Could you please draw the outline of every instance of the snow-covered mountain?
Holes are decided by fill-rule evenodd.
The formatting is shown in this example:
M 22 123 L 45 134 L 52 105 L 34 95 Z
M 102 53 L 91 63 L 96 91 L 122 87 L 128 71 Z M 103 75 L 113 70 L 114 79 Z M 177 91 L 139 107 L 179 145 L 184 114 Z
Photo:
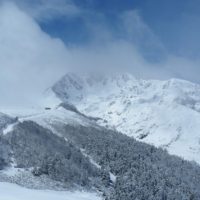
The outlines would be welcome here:
M 99 124 L 116 129 L 121 132 L 144 142 L 152 144 L 158 147 L 166 148 L 171 153 L 182 157 L 188 160 L 193 160 L 200 163 L 200 85 L 186 81 L 177 79 L 171 79 L 166 81 L 154 80 L 142 80 L 134 78 L 131 74 L 116 74 L 112 75 L 86 74 L 76 74 L 70 73 L 66 75 L 51 88 L 62 101 L 75 105 L 83 114 L 99 118 Z
M 0 116 L 1 127 L 0 132 L 0 185 L 6 190 L 10 189 L 14 191 L 10 197 L 8 192 L 1 193 L 7 198 L 15 200 L 25 194 L 24 198 L 28 198 L 32 195 L 50 199 L 54 197 L 58 199 L 67 198 L 76 200 L 87 199 L 104 199 L 115 200 L 120 199 L 129 200 L 136 199 L 159 200 L 163 197 L 169 199 L 189 199 L 200 200 L 200 194 L 199 189 L 200 169 L 199 165 L 183 160 L 175 156 L 170 156 L 167 152 L 136 140 L 113 130 L 115 127 L 130 134 L 135 131 L 135 138 L 144 141 L 152 135 L 154 129 L 163 130 L 162 134 L 173 138 L 164 128 L 170 130 L 169 121 L 165 122 L 162 115 L 166 114 L 166 120 L 175 118 L 169 113 L 161 113 L 164 109 L 175 110 L 177 115 L 182 111 L 194 113 L 192 117 L 198 116 L 198 106 L 195 102 L 193 106 L 176 98 L 176 91 L 169 93 L 173 84 L 188 84 L 188 90 L 192 91 L 189 83 L 175 80 L 168 83 L 156 81 L 140 81 L 127 74 L 115 76 L 93 76 L 78 77 L 70 74 L 45 93 L 48 101 L 44 100 L 41 107 L 5 110 Z M 157 123 L 155 129 L 149 128 L 152 132 L 145 135 L 145 129 L 137 132 L 134 120 L 138 114 L 138 125 L 145 124 L 147 131 L 149 123 Z M 173 144 L 175 144 L 180 140 L 181 146 L 184 144 L 180 139 L 181 134 Z M 199 101 L 194 92 L 192 102 Z M 119 123 L 121 121 L 128 126 L 123 125 L 116 127 L 115 123 Z M 145 121 L 141 121 L 144 114 L 150 117 Z M 52 94 L 52 90 L 59 96 L 60 100 Z M 189 135 L 180 131 L 185 137 Z M 54 190 L 63 190 L 66 192 L 58 192 Z M 165 90 L 166 94 L 162 94 L 161 90 Z M 98 126 L 102 124 L 110 128 Z M 186 117 L 184 112 L 180 117 Z M 24 187 L 14 186 L 13 183 Z M 191 142 L 195 142 L 192 136 Z M 175 123 L 179 122 L 177 117 Z

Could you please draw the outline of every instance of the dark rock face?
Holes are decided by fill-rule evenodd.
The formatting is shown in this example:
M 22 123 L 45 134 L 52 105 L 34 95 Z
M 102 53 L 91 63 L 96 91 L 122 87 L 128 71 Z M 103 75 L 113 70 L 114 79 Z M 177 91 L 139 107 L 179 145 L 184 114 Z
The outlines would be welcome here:
M 62 79 L 53 86 L 52 89 L 58 97 L 62 99 L 64 102 L 68 100 L 69 96 L 68 92 L 71 90 L 81 91 L 83 89 L 82 82 L 79 77 L 78 78 L 75 74 L 71 73 L 68 73 L 70 74 L 65 75 Z
M 59 103 L 61 104 L 57 107 L 62 107 L 67 110 L 74 112 L 85 118 L 89 120 L 94 121 L 103 120 L 101 118 L 95 117 L 87 116 L 79 111 L 73 104 L 66 102 L 62 102 L 64 103 Z
M 80 113 L 77 108 L 73 105 L 69 103 L 65 102 L 62 103 L 58 106 L 61 107 L 62 107 L 67 110 L 80 114 Z

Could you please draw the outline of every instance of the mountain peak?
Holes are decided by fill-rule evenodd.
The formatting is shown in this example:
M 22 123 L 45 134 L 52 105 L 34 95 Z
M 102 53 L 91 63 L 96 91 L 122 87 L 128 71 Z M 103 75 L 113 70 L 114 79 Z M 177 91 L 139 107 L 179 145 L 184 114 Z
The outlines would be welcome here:
M 199 156 L 200 148 L 199 142 L 200 138 L 199 131 L 200 127 L 199 123 L 200 119 L 200 85 L 187 81 L 179 79 L 162 80 L 147 80 L 137 79 L 132 75 L 127 73 L 123 74 L 96 74 L 95 76 L 90 74 L 68 74 L 55 84 L 52 89 L 58 97 L 64 102 L 68 102 L 75 105 L 80 112 L 93 117 L 104 119 L 99 121 L 99 124 L 112 127 L 123 133 L 142 141 L 152 144 L 156 146 L 166 148 L 171 153 L 185 158 L 189 160 L 193 160 L 200 162 Z M 189 134 L 192 130 L 193 134 Z

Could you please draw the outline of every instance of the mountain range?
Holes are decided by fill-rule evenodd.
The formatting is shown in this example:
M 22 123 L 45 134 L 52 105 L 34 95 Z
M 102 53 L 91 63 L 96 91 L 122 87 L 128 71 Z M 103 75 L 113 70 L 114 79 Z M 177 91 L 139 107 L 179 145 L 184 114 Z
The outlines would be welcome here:
M 200 136 L 199 132 L 200 128 L 200 85 L 183 80 L 175 79 L 171 79 L 166 81 L 152 80 L 145 80 L 137 79 L 130 74 L 94 75 L 79 75 L 70 73 L 65 76 L 52 87 L 52 90 L 61 101 L 70 103 L 77 107 L 78 110 L 87 115 L 99 118 L 98 124 L 114 129 L 138 140 L 144 142 L 166 149 L 171 154 L 177 155 L 188 160 L 200 163 Z
M 183 80 L 173 79 L 165 81 L 155 80 L 141 80 L 128 73 L 122 74 L 99 74 L 95 73 L 81 74 L 68 73 L 51 87 L 44 92 L 44 107 L 19 110 L 5 110 L 0 115 L 0 182 L 7 182 L 31 189 L 50 190 L 71 190 L 74 195 L 70 194 L 69 200 L 82 200 L 86 195 L 88 199 L 125 200 L 139 199 L 152 200 L 170 200 L 175 199 L 200 200 L 199 184 L 200 176 L 199 158 L 200 146 L 200 122 L 200 85 Z M 16 188 L 8 184 L 1 187 Z M 80 194 L 80 198 L 74 198 L 75 194 Z

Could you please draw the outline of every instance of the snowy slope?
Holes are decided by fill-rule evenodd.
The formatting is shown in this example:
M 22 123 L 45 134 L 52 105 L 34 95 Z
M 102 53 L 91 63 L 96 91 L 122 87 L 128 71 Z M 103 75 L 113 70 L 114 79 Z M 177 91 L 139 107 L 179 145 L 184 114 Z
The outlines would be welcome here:
M 165 148 L 171 153 L 200 163 L 200 85 L 195 84 L 184 80 L 173 79 L 165 81 L 153 80 L 141 80 L 135 79 L 132 75 L 128 74 L 100 75 L 83 75 L 67 74 L 51 88 L 62 101 L 66 101 L 73 104 L 82 112 L 87 115 L 104 119 L 99 121 L 100 124 L 112 127 L 122 132 L 139 140 L 152 144 L 156 146 Z
M 59 133 L 55 128 L 55 126 L 66 125 L 68 124 L 76 126 L 78 125 L 87 126 L 95 126 L 95 123 L 92 121 L 72 111 L 68 110 L 65 109 L 61 107 L 56 107 L 58 108 L 53 108 L 50 110 L 44 110 L 43 112 L 29 116 L 20 118 L 19 121 L 33 121 L 45 128 L 47 128 L 58 135 L 59 135 Z
M 7 115 L 0 112 L 0 134 L 3 130 L 4 129 L 15 121 L 15 119 Z
M 76 126 L 76 125 L 89 126 L 96 126 L 95 120 L 83 115 L 83 114 L 79 112 L 76 108 L 70 105 L 63 106 L 59 103 L 63 102 L 58 98 L 55 96 L 55 92 L 54 94 L 51 89 L 48 89 L 48 90 L 44 92 L 43 99 L 40 100 L 41 104 L 34 107 L 15 108 L 0 110 L 4 113 L 0 113 L 0 130 L 2 126 L 2 133 L 5 135 L 10 132 L 12 131 L 16 124 L 20 122 L 27 121 L 33 121 L 42 126 L 49 129 L 55 133 L 59 135 L 58 131 L 53 127 L 61 125 L 66 125 L 68 124 Z M 2 114 L 5 113 L 7 114 Z
M 45 176 L 41 178 L 33 176 L 31 172 L 31 168 L 26 170 L 22 169 L 16 168 L 15 159 L 13 152 L 17 152 L 14 149 L 9 156 L 11 156 L 11 165 L 6 168 L 2 170 L 0 168 L 0 200 L 19 200 L 36 198 L 37 199 L 49 200 L 53 199 L 64 200 L 90 200 L 101 199 L 96 193 L 79 191 L 70 191 L 60 192 L 52 191 L 58 188 L 62 188 L 64 184 L 58 182 L 58 183 Z M 43 108 L 39 109 L 28 109 L 24 108 L 24 110 L 17 109 L 7 111 L 11 117 L 5 114 L 1 114 L 0 123 L 3 123 L 2 129 L 0 132 L 0 140 L 10 135 L 12 131 L 16 131 L 18 127 L 21 124 L 26 121 L 31 121 L 35 122 L 45 128 L 50 129 L 53 133 L 63 137 L 58 130 L 62 129 L 63 125 L 84 126 L 98 126 L 94 121 L 79 113 L 70 110 L 70 105 L 68 110 L 61 106 L 50 107 L 48 103 L 46 105 L 48 109 Z M 36 188 L 38 187 L 42 190 L 32 190 L 21 187 L 10 183 L 17 183 L 29 188 Z M 44 144 L 48 146 L 48 141 L 51 139 L 46 137 Z M 44 190 L 43 187 L 47 187 L 51 191 Z M 40 144 L 42 141 L 42 136 L 39 142 Z M 1 181 L 8 182 L 6 183 L 1 183 Z M 60 151 L 58 147 L 57 152 L 58 153 Z M 24 144 L 23 141 L 19 144 Z M 32 152 L 35 152 L 34 148 Z M 74 188 L 77 190 L 78 187 Z M 36 143 L 36 140 L 33 141 Z M 25 151 L 25 148 L 22 150 Z M 42 155 L 44 152 L 41 152 Z M 8 191 L 12 191 L 11 193 Z
M 14 184 L 8 183 L 0 182 L 0 200 L 36 200 L 34 199 L 41 200 L 98 200 L 102 199 L 96 195 L 98 194 L 93 193 L 77 191 L 69 192 L 56 191 L 44 190 L 33 190 L 24 188 Z

